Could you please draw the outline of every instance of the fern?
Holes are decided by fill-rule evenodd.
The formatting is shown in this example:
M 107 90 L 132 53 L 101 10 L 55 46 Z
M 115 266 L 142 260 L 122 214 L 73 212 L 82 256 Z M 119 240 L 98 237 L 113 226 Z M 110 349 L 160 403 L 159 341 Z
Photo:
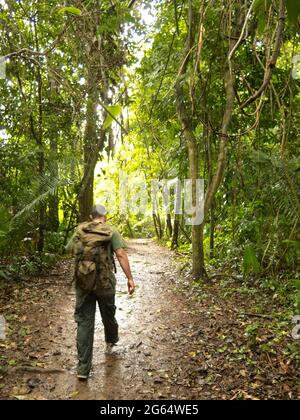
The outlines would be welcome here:
M 260 264 L 256 256 L 255 249 L 251 246 L 247 246 L 244 251 L 243 266 L 243 271 L 246 275 L 252 272 L 256 273 L 257 275 L 260 271 Z
M 274 177 L 274 184 L 270 191 L 270 198 L 274 203 L 275 207 L 284 215 L 295 223 L 299 220 L 300 210 L 300 206 L 299 189 L 297 185 L 298 170 L 300 165 L 299 158 L 288 159 L 284 159 L 276 154 L 273 154 L 271 158 L 264 152 L 254 149 L 250 155 L 251 160 L 256 163 L 268 166 L 270 171 Z
M 35 211 L 39 209 L 40 205 L 47 203 L 49 197 L 54 196 L 60 189 L 71 185 L 75 183 L 75 180 L 60 178 L 56 173 L 56 168 L 50 163 L 47 168 L 48 174 L 39 176 L 35 179 L 31 193 L 29 194 L 29 198 L 27 203 L 12 219 L 10 223 L 10 232 L 17 228 L 21 225 L 25 223 Z

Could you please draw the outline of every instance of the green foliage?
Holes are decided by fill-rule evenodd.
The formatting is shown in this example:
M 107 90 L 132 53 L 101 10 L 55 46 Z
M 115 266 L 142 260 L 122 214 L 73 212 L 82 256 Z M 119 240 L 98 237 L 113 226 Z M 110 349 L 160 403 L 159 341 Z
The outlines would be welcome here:
M 267 154 L 260 150 L 253 150 L 250 154 L 250 156 L 249 156 L 252 161 L 258 164 L 263 164 L 270 163 L 271 160 Z
M 243 271 L 246 275 L 251 273 L 252 272 L 257 275 L 260 271 L 260 265 L 255 252 L 254 248 L 251 246 L 247 246 L 244 251 L 243 264 Z
M 52 232 L 50 231 L 46 233 L 45 242 L 45 247 L 44 249 L 46 253 L 54 255 L 61 255 L 65 254 L 65 232 L 61 231 L 57 232 Z
M 77 16 L 81 16 L 82 12 L 81 10 L 75 7 L 64 7 L 59 9 L 59 13 L 64 14 L 64 13 L 73 15 Z
M 295 287 L 297 290 L 296 303 L 297 313 L 300 314 L 300 280 L 298 279 L 296 280 L 294 280 L 293 283 Z
M 288 13 L 288 18 L 291 23 L 295 25 L 297 24 L 300 14 L 300 2 L 297 0 L 286 0 L 287 11 Z
M 98 138 L 98 133 L 103 129 L 104 107 L 116 118 L 122 111 L 125 100 L 118 92 L 118 85 L 123 83 L 122 69 L 125 62 L 125 55 L 121 33 L 124 24 L 129 32 L 137 20 L 138 13 L 128 9 L 128 5 L 117 0 L 114 8 L 108 0 L 100 2 L 93 0 L 85 3 L 83 9 L 76 7 L 79 2 L 61 7 L 53 0 L 45 2 L 26 1 L 23 5 L 19 2 L 5 2 L 0 5 L 2 55 L 13 54 L 7 65 L 7 78 L 0 81 L 1 96 L 0 149 L 0 192 L 2 199 L 0 214 L 0 249 L 6 256 L 13 251 L 28 254 L 33 253 L 45 243 L 45 250 L 62 253 L 62 243 L 70 234 L 78 219 L 78 199 L 86 165 L 84 161 L 84 128 L 86 124 L 86 113 L 90 80 L 88 71 L 91 67 L 94 79 L 92 84 L 99 106 L 95 108 L 95 144 L 90 144 L 92 158 L 100 153 L 102 159 L 106 150 L 112 151 L 115 142 L 114 133 L 110 129 L 113 119 L 108 115 L 104 125 L 108 130 Z M 46 60 L 43 54 L 31 58 L 31 51 L 48 51 Z M 2 207 L 9 217 L 2 228 Z M 126 47 L 126 56 L 131 60 L 131 42 Z M 30 56 L 24 57 L 15 52 L 25 49 Z M 55 236 L 60 224 L 65 230 L 64 234 Z M 29 26 L 24 13 L 35 17 Z M 104 89 L 109 89 L 109 95 L 105 94 Z M 103 104 L 100 111 L 100 97 Z M 110 106 L 115 101 L 119 104 Z M 98 118 L 101 111 L 103 118 Z M 64 16 L 69 18 L 67 23 Z M 97 31 L 101 25 L 101 32 Z
M 7 280 L 8 278 L 7 271 L 3 269 L 0 269 L 0 279 Z
M 183 243 L 181 243 L 178 248 L 178 252 L 183 253 L 191 254 L 192 250 L 192 248 L 191 244 Z
M 254 323 L 247 325 L 245 329 L 245 334 L 248 340 L 248 346 L 250 349 L 256 345 L 257 341 L 257 337 L 259 333 L 261 326 L 258 322 L 254 322 Z
M 122 111 L 122 106 L 118 105 L 111 105 L 106 108 L 108 112 L 108 113 L 105 120 L 103 125 L 103 129 L 106 129 L 110 127 L 114 120 L 114 118 L 116 119 L 120 114 Z
M 10 216 L 8 212 L 4 207 L 0 206 L 0 250 L 6 247 L 8 236 L 9 226 L 10 220 Z
M 43 273 L 47 273 L 50 268 L 57 262 L 57 255 L 46 252 L 42 254 L 38 253 L 31 254 L 30 256 L 16 256 L 11 259 L 11 264 L 7 267 L 7 271 L 8 281 L 11 277 L 19 279 L 24 276 L 28 276 L 37 275 Z
M 29 218 L 32 213 L 39 208 L 41 204 L 44 204 L 48 201 L 49 197 L 55 195 L 59 187 L 66 185 L 64 180 L 63 181 L 58 178 L 53 179 L 49 181 L 48 177 L 42 176 L 37 183 L 38 187 L 36 188 L 44 190 L 43 192 L 38 195 L 34 194 L 35 198 L 25 206 L 12 218 L 10 226 L 12 230 L 21 223 L 22 224 Z M 65 182 L 68 183 L 68 181 Z
M 253 10 L 255 15 L 256 15 L 258 27 L 257 30 L 258 30 L 258 34 L 261 35 L 264 33 L 266 26 L 267 16 L 267 12 L 269 8 L 271 1 L 269 0 L 255 0 L 254 3 Z

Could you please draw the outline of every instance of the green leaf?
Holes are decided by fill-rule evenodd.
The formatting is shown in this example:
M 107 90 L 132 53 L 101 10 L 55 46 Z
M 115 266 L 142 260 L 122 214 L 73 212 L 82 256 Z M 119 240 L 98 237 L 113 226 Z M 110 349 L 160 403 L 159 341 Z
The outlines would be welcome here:
M 300 280 L 293 280 L 293 283 L 296 288 L 296 289 L 300 291 Z
M 244 251 L 243 267 L 243 271 L 246 275 L 252 271 L 256 274 L 259 273 L 260 269 L 260 264 L 256 256 L 255 249 L 251 246 L 247 246 Z
M 266 25 L 266 13 L 270 5 L 270 0 L 255 0 L 255 2 L 253 8 L 254 13 L 257 19 L 257 25 L 258 23 L 257 30 L 259 35 L 261 35 L 264 33 Z
M 296 299 L 296 305 L 298 313 L 300 314 L 300 292 L 299 292 Z
M 106 108 L 109 113 L 108 114 L 105 120 L 103 125 L 103 129 L 106 129 L 110 127 L 115 117 L 116 118 L 122 111 L 122 107 L 119 105 L 111 105 L 113 106 L 109 106 Z
M 0 271 L 0 278 L 6 280 L 8 279 L 8 277 L 5 271 L 1 270 Z
M 64 14 L 62 13 L 67 13 L 78 16 L 81 16 L 82 13 L 80 9 L 73 7 L 64 7 L 59 10 L 59 13 Z
M 259 14 L 260 10 L 261 10 L 264 3 L 264 0 L 255 0 L 253 7 L 253 10 L 256 15 Z
M 258 163 L 268 163 L 270 162 L 270 158 L 263 152 L 259 150 L 253 150 L 250 154 L 250 158 L 253 162 Z
M 286 0 L 286 2 L 288 17 L 289 21 L 293 24 L 296 24 L 300 15 L 300 0 Z
M 300 241 L 298 240 L 283 240 L 282 242 L 286 244 L 291 246 L 292 247 L 298 249 L 296 250 L 300 250 Z

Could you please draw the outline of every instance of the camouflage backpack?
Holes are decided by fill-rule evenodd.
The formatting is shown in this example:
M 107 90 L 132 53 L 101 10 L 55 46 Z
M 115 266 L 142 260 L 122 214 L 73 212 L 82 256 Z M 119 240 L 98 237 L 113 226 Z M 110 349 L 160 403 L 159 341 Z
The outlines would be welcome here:
M 106 289 L 111 287 L 111 272 L 113 268 L 113 257 L 111 249 L 111 242 L 113 233 L 113 229 L 108 225 L 99 221 L 82 222 L 77 228 L 74 241 L 75 261 L 75 276 L 76 285 L 82 289 L 88 291 L 93 291 L 101 289 Z

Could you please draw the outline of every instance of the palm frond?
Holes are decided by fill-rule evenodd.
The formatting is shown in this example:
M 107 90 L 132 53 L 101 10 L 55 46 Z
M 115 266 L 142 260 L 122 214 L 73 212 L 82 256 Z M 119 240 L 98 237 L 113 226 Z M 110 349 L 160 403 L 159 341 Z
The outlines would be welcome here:
M 14 229 L 28 220 L 34 211 L 38 209 L 41 205 L 46 203 L 49 197 L 53 196 L 57 193 L 59 189 L 70 185 L 70 180 L 66 179 L 60 179 L 59 177 L 51 178 L 45 176 L 41 176 L 37 184 L 39 191 L 39 195 L 35 195 L 36 191 L 31 191 L 30 198 L 27 203 L 12 219 L 10 223 L 10 231 Z

